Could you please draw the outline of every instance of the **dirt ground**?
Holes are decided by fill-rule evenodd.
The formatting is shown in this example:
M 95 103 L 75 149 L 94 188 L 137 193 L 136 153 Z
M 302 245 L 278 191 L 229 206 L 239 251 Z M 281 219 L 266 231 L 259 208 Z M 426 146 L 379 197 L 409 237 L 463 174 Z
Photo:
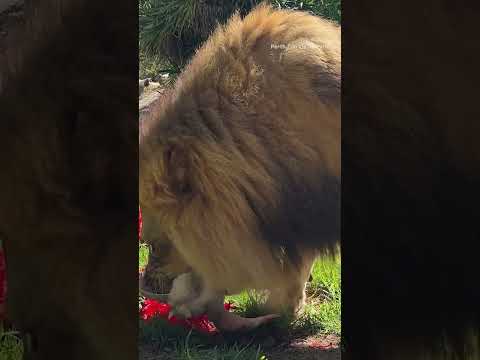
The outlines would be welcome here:
M 340 340 L 338 336 L 332 335 L 328 335 L 326 336 L 320 336 L 310 337 L 301 341 L 296 341 L 284 346 L 267 350 L 265 350 L 269 360 L 340 360 L 341 356 L 339 344 Z
M 327 335 L 325 336 L 319 336 L 309 337 L 300 341 L 296 340 L 286 344 L 279 344 L 271 347 L 263 346 L 268 360 L 341 360 L 340 343 L 340 338 L 335 335 Z M 169 351 L 159 351 L 147 345 L 139 347 L 139 360 L 178 360 L 176 353 Z

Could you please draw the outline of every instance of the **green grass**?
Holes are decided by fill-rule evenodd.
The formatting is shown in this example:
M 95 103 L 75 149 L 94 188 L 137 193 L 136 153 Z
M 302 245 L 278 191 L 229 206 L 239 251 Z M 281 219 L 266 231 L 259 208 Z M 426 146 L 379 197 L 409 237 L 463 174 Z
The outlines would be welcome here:
M 23 344 L 21 340 L 16 332 L 10 330 L 8 331 L 4 329 L 2 324 L 0 321 L 0 360 L 21 360 L 23 357 Z
M 254 360 L 267 359 L 266 355 L 262 346 L 262 341 L 271 334 L 281 338 L 303 338 L 314 335 L 331 334 L 341 335 L 341 289 L 340 285 L 341 273 L 341 260 L 339 256 L 335 258 L 324 258 L 316 260 L 312 273 L 312 280 L 307 287 L 308 301 L 302 315 L 294 320 L 284 316 L 267 325 L 256 330 L 249 334 L 251 344 L 244 344 L 246 340 L 227 335 L 222 336 L 221 344 L 211 337 L 168 325 L 163 319 L 155 319 L 148 322 L 140 321 L 140 345 L 153 347 L 157 350 L 169 348 L 173 359 L 201 360 L 206 359 L 250 359 Z M 267 298 L 266 293 L 246 291 L 240 294 L 227 297 L 227 300 L 233 301 L 236 307 L 235 311 L 244 316 L 250 317 L 265 314 L 264 304 Z M 142 244 L 139 249 L 140 267 L 145 266 L 148 255 L 148 248 Z
M 147 245 L 144 244 L 140 244 L 139 249 L 139 268 L 142 268 L 146 266 L 148 259 L 148 249 Z
M 154 356 L 147 357 L 154 359 L 162 359 L 209 360 L 213 359 L 232 360 L 252 360 L 267 359 L 260 346 L 252 343 L 243 344 L 228 342 L 221 344 L 215 343 L 211 336 L 206 336 L 181 328 L 175 328 L 166 324 L 165 320 L 159 319 L 153 319 L 147 323 L 143 322 L 140 323 L 140 343 L 146 345 L 150 350 L 150 354 Z M 141 349 L 139 359 L 143 359 L 142 354 L 146 351 Z M 160 355 L 155 352 L 160 349 L 163 351 Z
M 240 346 L 235 344 L 231 346 L 222 346 L 211 349 L 202 349 L 199 347 L 193 347 L 188 344 L 188 340 L 187 342 L 176 347 L 174 359 L 184 360 L 210 360 L 214 359 L 231 360 L 252 360 L 267 359 L 265 355 L 263 354 L 260 346 L 254 347 L 251 345 Z
M 160 44 L 173 35 L 178 39 L 184 34 L 190 34 L 189 40 L 179 44 L 187 54 L 193 55 L 195 49 L 199 47 L 204 39 L 207 25 L 214 27 L 214 22 L 209 22 L 206 17 L 219 15 L 205 14 L 199 11 L 199 6 L 195 1 L 161 0 L 140 0 L 139 5 L 139 39 L 140 55 L 139 62 L 140 78 L 153 78 L 160 73 L 168 73 L 172 78 L 176 77 L 181 69 L 169 63 L 168 58 L 162 51 Z M 341 23 L 341 0 L 267 0 L 273 7 L 306 11 L 316 15 Z M 237 9 L 247 10 L 261 2 L 261 0 L 237 0 L 228 6 L 232 7 L 227 12 Z
M 315 15 L 320 16 L 339 22 L 341 21 L 341 2 L 338 0 L 270 0 L 270 3 L 275 6 L 280 6 L 278 7 L 297 10 L 308 11 Z
M 321 324 L 322 331 L 329 333 L 333 333 L 340 334 L 341 330 L 341 262 L 340 257 L 334 259 L 328 258 L 323 259 L 316 262 L 312 274 L 313 279 L 308 290 L 312 295 L 313 303 L 312 316 L 317 319 L 316 323 Z

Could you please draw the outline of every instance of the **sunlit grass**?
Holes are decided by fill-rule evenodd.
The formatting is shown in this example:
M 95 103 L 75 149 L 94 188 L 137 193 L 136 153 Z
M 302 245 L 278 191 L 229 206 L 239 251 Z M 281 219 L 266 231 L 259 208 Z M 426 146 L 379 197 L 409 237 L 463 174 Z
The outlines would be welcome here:
M 272 332 L 294 336 L 307 336 L 325 334 L 341 335 L 341 259 L 340 256 L 334 258 L 320 258 L 315 262 L 312 272 L 312 279 L 307 288 L 308 300 L 302 314 L 296 319 L 292 319 L 285 316 L 275 320 L 271 324 L 254 331 L 251 336 L 261 338 Z M 164 319 L 154 319 L 147 322 L 140 321 L 140 343 L 155 344 L 157 349 L 169 348 L 172 359 L 188 359 L 192 360 L 213 359 L 259 359 L 265 355 L 260 344 L 253 344 L 246 348 L 228 336 L 224 337 L 225 343 L 220 346 L 215 346 L 210 337 L 169 325 Z M 243 316 L 250 317 L 262 315 L 266 313 L 264 306 L 268 294 L 260 292 L 246 291 L 242 293 L 225 298 L 234 303 L 235 311 Z M 140 267 L 145 266 L 148 256 L 148 248 L 144 245 L 140 245 L 139 249 Z

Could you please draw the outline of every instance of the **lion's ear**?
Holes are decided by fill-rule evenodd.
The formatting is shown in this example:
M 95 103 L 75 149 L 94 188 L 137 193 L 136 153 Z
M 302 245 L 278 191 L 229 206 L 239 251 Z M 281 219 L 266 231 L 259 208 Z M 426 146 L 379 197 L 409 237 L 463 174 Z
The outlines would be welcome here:
M 164 154 L 164 159 L 168 184 L 171 191 L 176 195 L 184 195 L 192 193 L 191 170 L 191 163 L 189 154 L 187 149 L 186 149 L 180 145 L 168 145 Z

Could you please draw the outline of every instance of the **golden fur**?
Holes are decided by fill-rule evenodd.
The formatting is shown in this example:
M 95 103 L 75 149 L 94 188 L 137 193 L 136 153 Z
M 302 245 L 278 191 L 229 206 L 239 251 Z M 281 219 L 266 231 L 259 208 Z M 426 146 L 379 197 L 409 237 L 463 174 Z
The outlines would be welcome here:
M 142 285 L 156 292 L 164 294 L 169 292 L 172 286 L 173 280 L 179 275 L 191 271 L 191 269 L 178 252 L 178 251 L 164 234 L 160 226 L 154 217 L 150 216 L 148 212 L 143 211 L 142 215 L 143 221 L 142 238 L 147 240 L 150 249 L 148 262 L 144 270 L 144 275 L 142 279 Z
M 262 4 L 242 20 L 238 15 L 219 28 L 196 54 L 181 76 L 172 92 L 157 104 L 152 116 L 140 125 L 140 205 L 153 215 L 181 255 L 204 280 L 208 287 L 238 292 L 246 288 L 279 288 L 279 301 L 299 301 L 313 261 L 319 250 L 332 249 L 339 237 L 340 134 L 340 75 L 341 69 L 340 28 L 335 24 L 303 12 L 276 10 Z

